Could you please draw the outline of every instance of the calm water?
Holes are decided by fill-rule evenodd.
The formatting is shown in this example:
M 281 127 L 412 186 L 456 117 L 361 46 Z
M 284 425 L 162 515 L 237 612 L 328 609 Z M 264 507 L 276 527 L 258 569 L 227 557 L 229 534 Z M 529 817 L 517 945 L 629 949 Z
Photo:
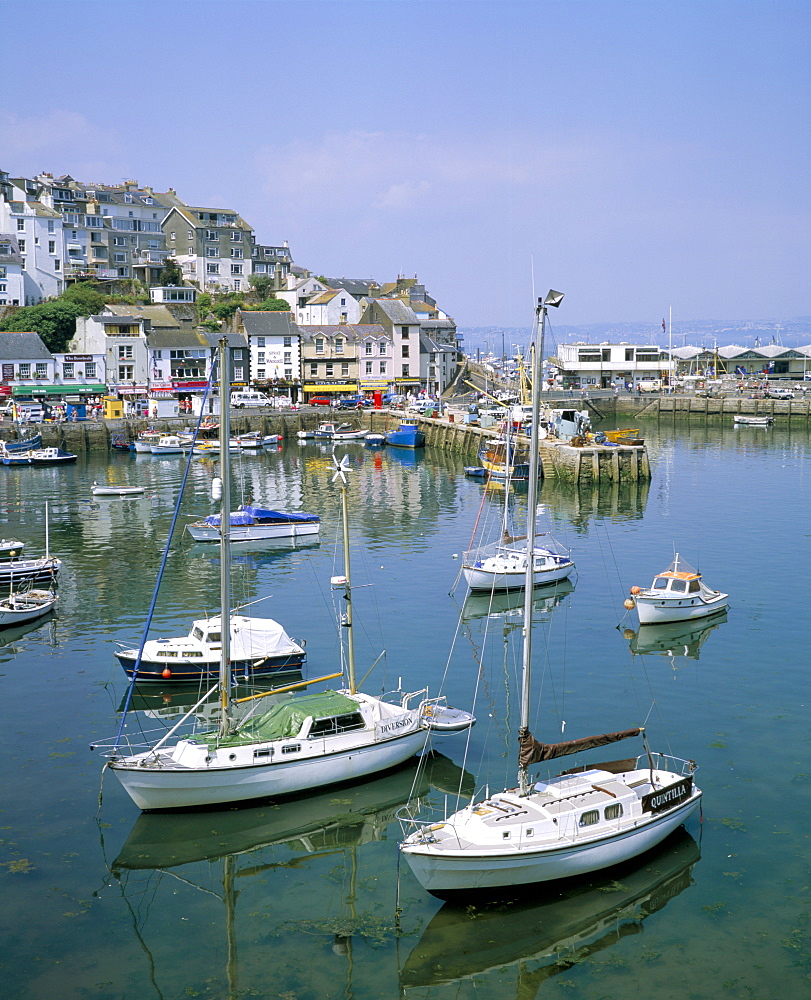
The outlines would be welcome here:
M 359 673 L 386 649 L 365 688 L 443 686 L 453 703 L 474 707 L 480 721 L 469 736 L 442 738 L 429 770 L 412 767 L 373 782 L 289 803 L 172 817 L 140 815 L 111 774 L 101 783 L 101 759 L 88 745 L 116 733 L 125 677 L 113 656 L 116 641 L 138 640 L 150 601 L 184 466 L 180 457 L 93 456 L 66 470 L 2 469 L 1 533 L 22 538 L 33 555 L 45 549 L 45 500 L 50 508 L 50 549 L 64 560 L 58 616 L 27 633 L 0 636 L 1 744 L 5 763 L 2 808 L 2 993 L 17 1000 L 156 997 L 443 998 L 800 998 L 811 993 L 809 686 L 809 433 L 803 430 L 655 425 L 644 428 L 654 473 L 650 485 L 577 492 L 543 486 L 555 533 L 571 547 L 579 569 L 573 587 L 537 599 L 534 687 L 541 698 L 533 729 L 543 738 L 567 737 L 647 722 L 653 743 L 698 761 L 704 819 L 641 863 L 569 886 L 548 887 L 512 906 L 452 908 L 425 894 L 404 865 L 398 879 L 398 811 L 412 788 L 440 809 L 454 790 L 514 783 L 520 617 L 508 604 L 490 610 L 451 591 L 477 516 L 483 523 L 502 502 L 462 474 L 461 461 L 347 447 L 354 469 L 350 491 Z M 281 621 L 292 636 L 307 639 L 309 676 L 333 671 L 338 649 L 329 578 L 337 569 L 338 504 L 328 452 L 312 444 L 235 462 L 233 494 L 323 515 L 319 545 L 238 550 L 234 562 L 234 595 Z M 644 585 L 669 562 L 675 547 L 733 598 L 726 622 L 642 646 L 622 605 L 631 584 Z M 180 534 L 188 516 L 208 512 L 213 463 L 195 460 L 156 612 L 152 635 L 185 633 L 191 618 L 217 609 L 218 554 Z M 194 695 L 164 690 L 135 699 L 141 716 L 174 716 Z M 91 499 L 92 480 L 145 484 L 148 493 L 136 500 Z

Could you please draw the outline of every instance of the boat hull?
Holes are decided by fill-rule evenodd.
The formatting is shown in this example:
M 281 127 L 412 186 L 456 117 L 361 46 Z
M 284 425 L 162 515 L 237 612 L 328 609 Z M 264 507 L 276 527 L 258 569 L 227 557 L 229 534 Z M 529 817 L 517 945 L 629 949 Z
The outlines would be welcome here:
M 137 675 L 138 683 L 158 682 L 163 683 L 170 681 L 174 683 L 206 681 L 216 682 L 219 675 L 219 658 L 190 660 L 186 662 L 180 656 L 169 663 L 166 659 L 159 660 L 142 658 Z M 300 671 L 306 662 L 306 653 L 301 651 L 249 660 L 234 660 L 230 661 L 231 673 L 237 681 L 250 680 L 287 672 Z M 132 655 L 133 651 L 122 651 L 115 654 L 128 677 L 133 677 L 137 654 Z
M 423 749 L 428 737 L 428 730 L 420 728 L 399 737 L 383 742 L 352 747 L 332 754 L 321 754 L 296 760 L 280 760 L 274 763 L 272 757 L 265 758 L 263 762 L 241 767 L 201 768 L 164 768 L 154 765 L 136 766 L 112 760 L 108 764 L 136 805 L 143 810 L 161 810 L 211 805 L 285 795 L 359 779 L 387 770 L 403 763 Z
M 320 529 L 320 522 L 291 522 L 275 524 L 237 525 L 230 525 L 230 539 L 231 543 L 279 538 L 295 538 L 318 534 Z M 200 525 L 190 524 L 186 529 L 195 541 L 216 542 L 220 540 L 219 530 L 217 526 Z
M 575 844 L 570 842 L 543 850 L 500 849 L 478 852 L 474 858 L 469 851 L 445 852 L 440 855 L 401 844 L 401 849 L 412 872 L 426 890 L 442 898 L 484 890 L 496 890 L 566 878 L 608 868 L 639 856 L 659 844 L 688 820 L 700 805 L 701 792 L 694 788 L 690 799 L 666 812 L 652 817 L 621 834 L 606 836 L 600 841 L 588 840 Z
M 57 598 L 53 592 L 29 592 L 22 594 L 13 595 L 0 603 L 0 629 L 25 624 L 45 616 L 54 608 Z
M 0 584 L 4 589 L 11 585 L 15 585 L 24 581 L 36 583 L 53 583 L 57 576 L 61 567 L 61 560 L 51 557 L 36 559 L 14 559 L 0 563 Z
M 404 424 L 399 428 L 386 433 L 385 438 L 387 444 L 397 447 L 408 448 L 417 448 L 425 446 L 425 435 L 416 425 Z
M 493 569 L 489 570 L 484 567 L 472 567 L 464 566 L 463 572 L 469 588 L 474 591 L 498 591 L 524 589 L 526 577 L 523 569 L 511 572 L 506 570 Z M 574 564 L 571 560 L 556 567 L 544 568 L 533 571 L 533 586 L 541 586 L 561 581 L 568 578 L 574 569 Z
M 635 597 L 637 613 L 640 624 L 660 624 L 693 620 L 712 615 L 727 608 L 728 604 L 728 594 L 718 593 L 713 599 L 705 599 L 700 596 L 672 598 L 650 597 L 639 595 Z

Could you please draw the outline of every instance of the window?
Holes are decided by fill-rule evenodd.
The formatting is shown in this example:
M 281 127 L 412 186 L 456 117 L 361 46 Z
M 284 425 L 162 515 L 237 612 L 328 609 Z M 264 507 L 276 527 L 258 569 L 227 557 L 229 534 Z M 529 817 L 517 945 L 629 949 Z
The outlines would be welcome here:
M 133 360 L 133 345 L 118 345 L 118 361 Z
M 55 271 L 59 271 L 61 267 L 61 261 L 59 258 L 55 258 L 54 263 L 54 267 Z
M 345 377 L 349 375 L 349 363 L 344 361 L 341 365 L 341 375 Z
M 188 230 L 188 241 L 193 241 L 194 239 L 194 231 L 192 230 Z
M 317 363 L 310 363 L 310 375 L 313 377 L 317 377 L 318 367 Z
M 379 353 L 384 356 L 387 352 L 387 346 L 385 341 L 381 341 L 379 345 Z
M 403 338 L 408 338 L 409 334 L 409 329 L 407 326 L 403 326 L 402 328 L 401 326 L 401 334 Z
M 240 290 L 241 286 L 241 282 L 239 279 L 235 279 L 233 283 L 233 286 L 235 290 Z
M 619 819 L 623 814 L 623 808 L 621 803 L 615 803 L 606 807 L 604 811 L 604 817 L 606 820 Z
M 292 364 L 292 352 L 286 351 L 283 354 L 283 362 L 286 364 Z
M 47 228 L 49 233 L 53 233 L 54 231 L 54 221 L 52 220 L 48 220 L 47 224 Z M 74 239 L 76 235 L 74 232 Z
M 599 823 L 599 811 L 595 809 L 582 813 L 578 822 L 580 827 L 585 827 Z
M 409 345 L 404 343 L 401 347 L 402 357 L 409 357 Z
M 175 241 L 176 237 L 176 232 L 172 231 L 171 233 L 170 231 L 170 239 L 171 241 Z
M 625 348 L 625 356 L 624 360 L 627 362 L 634 361 L 634 352 L 633 348 Z
M 328 377 L 332 377 L 334 373 L 334 367 L 332 363 L 327 363 L 325 367 L 325 375 Z
M 210 241 L 218 239 L 218 234 L 216 230 L 206 230 L 205 239 Z
M 292 338 L 286 335 L 283 339 L 283 346 L 286 347 L 291 347 L 292 345 Z
M 365 355 L 371 355 L 373 351 L 373 346 L 372 342 L 368 341 L 365 344 Z
M 238 382 L 244 381 L 244 369 L 242 365 L 234 365 L 234 380 Z
M 219 253 L 219 248 L 216 246 L 210 246 L 206 247 L 206 257 L 218 257 Z
M 409 366 L 410 365 L 406 364 L 402 366 L 402 376 L 405 377 L 409 377 L 410 375 Z
M 266 372 L 265 368 L 258 368 L 256 377 L 261 380 L 266 379 Z
M 243 265 L 239 264 L 231 264 L 231 275 L 242 275 L 242 269 Z
M 284 373 L 285 380 L 286 379 L 291 379 L 293 374 L 292 369 L 293 368 L 285 368 Z
M 219 274 L 219 265 L 214 263 L 207 263 L 207 274 L 215 275 Z
M 232 231 L 230 235 L 231 242 L 242 242 L 242 233 L 239 231 Z
M 17 219 L 17 231 L 24 231 L 25 227 L 25 220 L 23 219 Z
M 243 349 L 233 349 L 233 360 L 243 360 Z
M 682 593 L 686 591 L 686 581 L 673 579 L 671 582 L 670 587 L 671 591 L 675 592 Z
M 386 374 L 386 362 L 380 362 L 379 365 L 379 372 L 382 376 Z
M 47 363 L 36 363 L 35 372 L 35 378 L 41 380 L 47 378 Z
M 24 239 L 19 239 L 18 244 L 20 253 L 23 254 L 26 252 L 26 243 Z
M 243 259 L 243 249 L 240 247 L 232 247 L 230 252 L 230 256 L 235 259 Z
M 340 337 L 335 339 L 334 345 L 336 354 L 342 354 L 344 351 L 344 339 Z
M 321 337 L 317 337 L 315 341 L 315 349 L 317 354 L 324 354 L 324 339 Z
M 129 381 L 133 381 L 134 377 L 134 366 L 130 365 L 119 365 L 118 370 L 118 376 L 119 382 Z
M 18 379 L 30 379 L 31 375 L 31 368 L 30 363 L 20 363 L 18 370 Z
M 49 254 L 54 254 L 55 252 L 55 241 L 53 240 L 49 240 L 48 245 L 48 250 Z
M 74 379 L 74 362 L 63 361 L 62 373 L 63 379 Z
M 265 351 L 259 351 L 257 354 L 257 364 L 265 364 Z
M 369 361 L 365 361 L 365 372 L 368 376 L 373 374 L 373 362 Z
M 266 338 L 263 336 L 257 336 L 257 348 L 265 348 L 266 344 Z
M 96 378 L 96 362 L 85 362 L 85 378 Z
M 128 267 L 119 267 L 117 270 L 118 277 L 128 277 Z
M 126 262 L 126 253 L 114 253 L 113 258 L 115 263 L 122 263 Z

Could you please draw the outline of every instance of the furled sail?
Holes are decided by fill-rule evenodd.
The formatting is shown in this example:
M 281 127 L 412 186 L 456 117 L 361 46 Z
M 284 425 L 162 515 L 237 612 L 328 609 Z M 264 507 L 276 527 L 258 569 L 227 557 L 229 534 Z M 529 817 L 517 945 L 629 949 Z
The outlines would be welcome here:
M 526 768 L 533 764 L 609 744 L 640 735 L 643 727 L 637 727 L 628 730 L 594 735 L 564 742 L 548 744 L 537 741 L 528 730 L 522 730 L 519 734 L 519 767 Z

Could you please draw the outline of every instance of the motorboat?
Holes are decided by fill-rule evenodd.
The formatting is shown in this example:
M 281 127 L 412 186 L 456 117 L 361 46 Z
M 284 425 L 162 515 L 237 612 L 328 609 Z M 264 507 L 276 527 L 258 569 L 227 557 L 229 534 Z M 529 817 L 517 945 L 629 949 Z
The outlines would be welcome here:
M 137 682 L 172 682 L 215 680 L 218 675 L 222 645 L 221 616 L 194 620 L 187 636 L 154 639 L 146 642 L 138 662 L 139 648 L 122 649 L 115 654 L 128 676 L 133 677 L 137 669 Z M 291 638 L 280 624 L 271 618 L 252 617 L 235 613 L 230 616 L 230 668 L 236 678 L 248 680 L 278 673 L 301 670 L 306 660 L 305 647 Z
M 160 436 L 157 442 L 152 444 L 151 451 L 153 455 L 176 454 L 181 454 L 188 450 L 191 446 L 192 442 L 191 436 L 185 435 L 170 434 Z
M 277 444 L 283 440 L 282 435 L 276 434 L 263 434 L 260 432 L 256 431 L 238 435 L 232 439 L 240 449 L 245 450 L 259 449 L 268 445 Z
M 770 415 L 755 415 L 735 414 L 733 417 L 733 424 L 736 426 L 768 426 L 774 423 L 774 418 Z
M 157 445 L 163 435 L 159 432 L 148 430 L 141 433 L 132 443 L 132 449 L 137 453 L 142 453 L 151 454 L 153 445 Z
M 387 432 L 385 436 L 387 445 L 404 448 L 416 448 L 423 447 L 425 443 L 425 435 L 419 428 L 417 421 L 404 419 L 398 428 Z
M 70 453 L 58 447 L 47 447 L 28 452 L 30 459 L 30 464 L 36 466 L 73 464 L 77 461 L 78 454 Z
M 701 574 L 677 554 L 673 561 L 665 571 L 655 576 L 650 588 L 631 587 L 630 596 L 625 603 L 628 610 L 636 607 L 640 624 L 658 624 L 696 619 L 721 611 L 727 607 L 729 595 L 709 588 L 704 584 Z
M 245 504 L 230 513 L 230 541 L 235 542 L 277 538 L 294 538 L 317 534 L 320 529 L 320 519 L 318 515 L 301 512 L 283 512 L 249 504 Z M 220 514 L 214 514 L 186 526 L 188 532 L 195 541 L 219 542 L 220 538 Z
M 25 543 L 19 540 L 2 538 L 0 541 L 0 560 L 6 560 L 17 557 L 22 553 Z

